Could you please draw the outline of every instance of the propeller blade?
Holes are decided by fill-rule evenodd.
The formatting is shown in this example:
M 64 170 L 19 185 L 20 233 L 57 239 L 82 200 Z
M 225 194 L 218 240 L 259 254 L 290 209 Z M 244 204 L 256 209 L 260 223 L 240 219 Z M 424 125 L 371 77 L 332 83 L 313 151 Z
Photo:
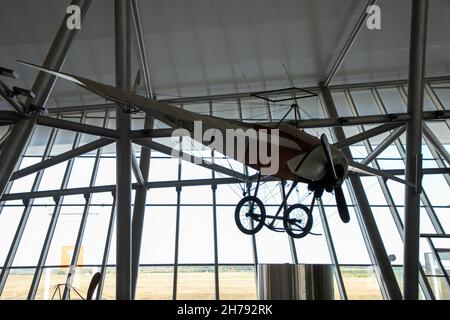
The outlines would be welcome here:
M 333 175 L 333 176 L 337 181 L 338 179 L 337 175 L 336 173 L 332 156 L 331 147 L 328 140 L 326 135 L 322 133 L 321 137 L 321 141 L 325 155 L 327 159 L 328 163 L 331 168 Z
M 341 186 L 339 186 L 335 188 L 335 196 L 339 215 L 341 219 L 344 223 L 348 223 L 350 221 L 350 217 L 345 197 L 342 189 Z

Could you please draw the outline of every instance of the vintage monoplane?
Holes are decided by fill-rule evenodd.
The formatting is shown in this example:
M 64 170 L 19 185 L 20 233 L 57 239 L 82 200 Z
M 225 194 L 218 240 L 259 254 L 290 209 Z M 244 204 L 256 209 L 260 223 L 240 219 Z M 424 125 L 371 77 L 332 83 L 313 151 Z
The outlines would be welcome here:
M 120 89 L 78 76 L 56 71 L 32 64 L 19 61 L 21 63 L 50 74 L 70 81 L 106 99 L 114 102 L 126 109 L 139 109 L 143 111 L 149 116 L 159 120 L 175 129 L 182 128 L 190 132 L 194 130 L 194 121 L 201 121 L 204 129 L 213 129 L 225 133 L 226 129 L 245 129 L 252 128 L 257 131 L 278 129 L 279 141 L 277 146 L 271 145 L 270 139 L 266 139 L 268 150 L 275 147 L 279 148 L 279 164 L 278 169 L 272 176 L 284 181 L 289 180 L 293 182 L 288 192 L 283 195 L 283 199 L 275 215 L 271 216 L 267 215 L 264 204 L 257 196 L 261 177 L 259 173 L 253 194 L 245 196 L 238 203 L 235 210 L 235 220 L 238 227 L 244 234 L 255 234 L 265 226 L 274 231 L 286 231 L 291 237 L 301 238 L 310 233 L 313 223 L 312 211 L 316 200 L 321 197 L 325 191 L 334 193 L 338 210 L 341 220 L 346 223 L 350 221 L 350 217 L 342 187 L 343 182 L 350 172 L 381 176 L 405 184 L 411 184 L 389 173 L 374 169 L 366 165 L 350 160 L 340 148 L 349 146 L 346 144 L 339 144 L 339 148 L 329 142 L 325 133 L 319 139 L 292 125 L 282 122 L 275 124 L 248 123 L 195 113 L 169 104 L 165 102 L 146 98 L 137 94 Z M 298 183 L 305 183 L 313 194 L 312 202 L 308 207 L 300 203 L 287 207 L 287 199 Z M 249 145 L 261 141 L 248 141 L 245 148 L 245 156 L 237 160 L 259 172 L 265 167 L 259 158 L 255 163 L 250 163 Z M 275 222 L 282 220 L 283 228 L 276 227 Z M 226 155 L 232 157 L 235 155 L 222 150 L 217 150 Z M 203 137 L 197 142 L 204 144 Z

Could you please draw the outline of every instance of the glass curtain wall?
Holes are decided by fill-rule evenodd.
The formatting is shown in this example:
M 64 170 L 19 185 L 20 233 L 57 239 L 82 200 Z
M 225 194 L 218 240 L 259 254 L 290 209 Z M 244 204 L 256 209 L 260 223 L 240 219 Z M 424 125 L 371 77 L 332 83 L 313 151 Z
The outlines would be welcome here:
M 152 151 L 149 182 L 213 179 L 213 183 L 180 188 L 150 188 L 147 197 L 136 299 L 256 299 L 255 263 L 308 263 L 333 264 L 332 254 L 336 255 L 335 269 L 341 273 L 343 279 L 335 278 L 335 297 L 341 299 L 338 288 L 344 289 L 349 299 L 383 299 L 383 294 L 361 228 L 355 216 L 356 208 L 345 185 L 344 189 L 352 219 L 347 225 L 340 221 L 333 195 L 323 195 L 323 216 L 317 207 L 314 211 L 313 235 L 292 241 L 285 233 L 274 233 L 265 228 L 254 236 L 243 235 L 234 223 L 234 208 L 245 192 L 245 184 L 215 184 L 214 180 L 229 177 L 160 152 Z M 115 299 L 115 246 L 114 199 L 110 192 L 66 196 L 61 198 L 38 198 L 27 201 L 4 201 L 0 207 L 0 267 L 3 284 L 0 288 L 0 299 L 59 299 L 64 284 L 70 283 L 73 288 L 69 297 L 76 300 L 85 295 L 93 274 L 103 270 L 105 277 L 100 299 Z M 9 194 L 24 192 L 110 185 L 115 185 L 115 143 L 11 182 L 8 189 Z M 386 182 L 375 177 L 363 177 L 362 182 L 385 247 L 401 288 L 402 276 L 403 244 L 401 233 L 404 205 L 404 186 L 392 181 Z M 399 112 L 406 112 L 406 87 L 399 86 L 333 90 L 332 94 L 340 116 L 359 116 Z M 269 103 L 258 98 L 186 103 L 178 107 L 209 115 L 252 122 L 274 122 L 283 118 L 289 109 L 291 103 Z M 447 174 L 424 175 L 421 214 L 421 234 L 450 233 L 450 180 Z M 96 140 L 96 136 L 37 126 L 19 164 L 20 169 Z M 450 248 L 450 240 L 421 237 L 420 260 L 435 296 L 439 299 L 450 298 L 449 289 L 432 248 Z M 371 166 L 383 169 L 404 169 L 405 147 L 405 133 L 371 162 Z M 67 120 L 115 129 L 115 110 L 92 112 L 59 114 L 54 116 Z M 199 156 L 241 174 L 252 174 L 256 172 L 197 144 L 190 144 L 187 137 L 182 143 L 189 143 L 188 153 Z M 426 90 L 425 111 L 446 109 L 450 104 L 448 89 L 440 89 L 429 83 Z M 280 183 L 268 182 L 262 186 L 259 196 L 271 214 L 281 202 Z M 326 117 L 320 96 L 299 100 L 301 119 Z M 350 147 L 353 158 L 358 161 L 363 159 L 391 133 L 386 133 Z M 446 167 L 445 163 L 431 142 L 423 139 L 424 168 Z M 450 152 L 450 122 L 436 121 L 426 123 L 444 147 Z M 289 203 L 310 203 L 311 197 L 305 185 L 299 185 L 289 199 Z M 344 127 L 345 134 L 349 136 L 374 127 L 369 125 Z M 323 133 L 334 139 L 328 127 L 305 130 L 317 136 Z M 143 114 L 133 114 L 133 129 L 143 128 Z M 155 142 L 172 147 L 176 144 L 169 138 L 156 138 Z M 81 231 L 83 235 L 80 246 L 74 246 Z M 76 265 L 71 265 L 74 252 L 79 256 Z M 15 231 L 24 226 L 23 236 L 18 237 Z M 133 145 L 139 160 L 141 146 Z M 325 222 L 330 230 L 328 240 L 324 227 Z M 443 257 L 444 267 L 449 268 L 450 262 Z M 157 120 L 155 128 L 165 128 Z M 284 118 L 295 119 L 291 112 Z M 329 245 L 330 241 L 334 244 L 334 253 Z

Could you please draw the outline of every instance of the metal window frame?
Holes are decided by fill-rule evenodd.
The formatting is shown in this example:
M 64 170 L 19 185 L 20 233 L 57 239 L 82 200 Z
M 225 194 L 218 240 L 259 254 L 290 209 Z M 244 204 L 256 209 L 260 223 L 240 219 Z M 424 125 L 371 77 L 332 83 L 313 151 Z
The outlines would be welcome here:
M 385 249 L 378 231 L 376 225 L 371 208 L 363 188 L 361 180 L 358 176 L 349 176 L 347 184 L 348 189 L 354 203 L 358 205 L 355 208 L 356 217 L 358 221 L 367 250 L 372 263 L 375 267 L 374 270 L 383 298 L 385 299 L 402 300 L 402 295 L 400 289 L 397 283 Z M 322 87 L 321 98 L 322 106 L 330 116 L 337 117 L 338 114 L 329 88 Z M 334 127 L 333 132 L 337 141 L 345 139 L 345 135 L 344 130 L 340 127 Z M 343 149 L 348 158 L 352 159 L 352 154 L 348 147 Z
M 79 255 L 87 222 L 88 217 L 92 198 L 92 194 L 88 193 L 84 195 L 85 199 L 85 203 L 75 244 L 70 266 L 67 275 L 66 281 L 66 285 L 64 288 L 62 299 L 65 300 L 70 299 L 70 288 L 72 287 L 72 283 L 75 276 Z M 97 177 L 100 159 L 102 148 L 98 148 L 96 152 L 94 163 L 89 184 L 89 187 L 92 187 L 95 183 Z M 109 113 L 110 112 L 106 111 L 103 123 L 103 127 L 106 127 L 109 119 Z
M 58 197 L 54 197 L 55 205 L 52 216 L 43 245 L 41 251 L 38 263 L 37 264 L 36 269 L 30 288 L 27 299 L 33 301 L 37 293 L 43 270 L 48 254 L 52 241 L 53 236 L 58 222 L 61 209 L 64 198 L 64 196 L 60 196 Z M 61 184 L 61 189 L 67 188 L 67 187 L 74 164 L 74 158 L 68 160 L 64 174 Z M 79 144 L 81 139 L 81 133 L 75 133 L 73 141 L 72 148 L 77 148 Z M 84 123 L 86 117 L 84 112 L 80 122 Z
M 378 182 L 389 209 L 395 225 L 399 233 L 400 238 L 404 241 L 404 226 L 394 201 L 386 180 L 381 177 L 377 177 Z M 366 161 L 369 162 L 370 156 L 374 154 L 374 150 L 377 150 L 379 146 L 383 146 L 377 151 L 380 153 L 396 141 L 400 141 L 400 136 L 406 128 L 400 126 L 374 149 L 373 149 L 369 140 L 363 141 L 365 148 L 369 155 L 362 162 Z M 425 298 L 429 300 L 434 300 L 435 298 L 434 294 L 430 286 L 422 267 L 420 267 L 419 274 L 419 281 L 424 294 Z M 371 89 L 371 96 L 373 97 L 378 109 L 381 113 L 385 112 L 386 110 L 379 94 L 376 88 Z M 350 108 L 353 115 L 358 116 L 357 107 L 352 98 L 349 104 Z M 374 168 L 380 170 L 381 168 L 375 156 L 370 162 L 371 162 Z M 365 129 L 363 125 L 357 127 L 359 131 L 364 131 Z M 351 97 L 352 93 L 349 90 L 347 94 Z
M 374 123 L 382 123 L 395 122 L 404 123 L 412 120 L 411 116 L 407 114 L 393 115 L 384 115 L 354 118 L 334 118 L 303 120 L 299 120 L 295 123 L 303 128 L 352 125 L 360 125 Z M 78 132 L 74 139 L 74 143 L 78 140 L 82 133 L 86 133 L 120 140 L 124 138 L 124 134 L 119 134 L 118 130 L 113 130 L 94 126 L 82 125 L 70 121 L 41 116 L 32 117 L 37 124 L 49 126 L 56 132 L 57 128 Z M 63 200 L 64 195 L 69 193 L 58 193 L 57 190 L 51 190 L 46 193 L 30 192 L 25 194 L 23 198 L 26 201 L 30 201 L 25 206 L 31 210 L 33 202 L 33 196 L 39 194 L 49 196 L 54 196 L 56 204 L 54 212 L 41 253 L 40 261 L 36 269 L 35 278 L 41 274 L 45 263 L 46 253 L 44 259 L 42 255 L 50 248 L 53 233 L 57 223 Z M 115 216 L 115 212 L 116 198 L 114 189 L 110 190 L 112 186 L 108 186 L 101 188 L 96 188 L 91 185 L 87 188 L 77 188 L 78 192 L 88 194 L 82 220 L 77 238 L 76 245 L 79 249 L 82 239 L 82 235 L 86 222 L 87 212 L 86 208 L 89 208 L 89 200 L 93 192 L 99 192 L 112 191 L 114 195 L 114 200 L 106 242 L 102 267 L 103 273 L 105 273 Z M 71 41 L 75 33 L 66 32 L 60 28 L 44 64 L 53 67 L 60 68 L 66 55 Z M 215 290 L 216 298 L 219 298 L 219 273 L 218 268 L 221 264 L 218 263 L 217 223 L 216 208 L 217 210 L 215 187 L 220 183 L 236 183 L 240 181 L 236 179 L 216 179 L 215 174 L 215 170 L 212 170 L 212 179 L 201 182 L 212 186 L 213 201 L 212 206 L 213 212 L 214 244 Z M 181 161 L 178 167 L 178 184 L 172 186 L 177 187 L 177 223 L 175 233 L 176 241 L 175 246 L 174 279 L 173 295 L 176 299 L 177 286 L 178 266 L 184 266 L 178 262 L 178 254 L 181 200 L 181 189 L 185 182 L 181 180 Z M 355 26 L 346 43 L 340 52 L 337 60 L 332 67 L 332 69 L 327 78 L 325 84 L 328 85 L 344 59 L 360 28 L 367 14 L 363 12 L 360 16 Z M 139 47 L 144 74 L 147 73 L 144 78 L 148 90 L 151 86 L 150 83 L 150 77 L 146 60 L 145 46 L 143 46 L 142 29 L 139 33 L 139 12 L 136 0 L 131 1 L 131 10 L 134 15 Z M 123 20 L 116 14 L 117 28 L 125 32 L 118 32 L 116 51 L 125 54 L 118 58 L 129 57 L 129 46 L 122 45 L 128 41 L 130 36 L 124 33 L 127 32 L 125 23 L 129 23 L 130 16 L 128 11 Z M 247 98 L 251 96 L 251 93 L 214 96 L 174 99 L 175 103 L 186 103 L 198 101 L 204 99 L 209 102 L 211 114 L 211 104 L 214 99 L 236 99 L 238 106 L 241 121 L 242 119 L 242 111 L 241 98 Z M 38 99 L 43 106 L 48 97 L 55 79 L 54 77 L 45 76 L 43 73 L 39 73 L 38 77 L 32 89 L 37 88 Z M 14 131 L 22 142 L 20 145 L 25 146 L 31 134 L 34 124 L 29 120 L 25 121 L 19 120 Z M 447 168 L 440 158 L 437 150 L 442 151 L 442 144 L 430 134 L 425 134 L 428 136 L 426 140 L 431 143 L 430 148 L 433 156 L 442 170 Z M 440 112 L 423 113 L 419 115 L 425 119 L 443 119 L 450 128 L 449 123 L 450 112 L 446 111 L 443 107 L 435 102 Z M 439 219 L 436 215 L 425 193 L 423 193 L 422 200 L 433 224 L 437 232 L 443 232 Z M 331 86 L 332 90 L 345 90 L 350 88 L 363 87 L 371 87 L 404 83 L 403 81 L 383 82 L 349 85 Z M 128 82 L 130 74 L 129 69 L 129 62 L 123 61 L 118 61 L 118 65 L 123 68 L 122 72 L 117 73 L 118 77 Z M 132 298 L 135 293 L 127 294 L 127 285 L 122 285 L 118 281 L 117 299 L 124 299 Z M 73 156 L 70 159 L 63 178 L 63 188 L 67 186 L 74 160 Z M 258 255 L 255 235 L 252 235 L 252 248 L 254 259 L 254 265 L 258 265 Z M 385 297 L 392 295 L 387 293 L 388 289 L 383 284 L 386 278 L 379 275 L 379 280 L 382 284 L 381 289 Z M 290 248 L 292 255 L 293 262 L 296 263 L 296 255 L 295 243 L 290 238 Z M 72 3 L 83 5 L 83 16 L 91 2 L 79 0 Z M 428 84 L 425 88 L 432 99 L 439 101 L 432 88 Z M 17 232 L 14 241 L 14 246 L 10 247 L 10 252 L 17 249 L 20 238 Z M 93 111 L 96 109 L 89 106 L 84 106 L 80 107 L 75 107 L 83 111 L 83 118 L 86 111 Z M 367 221 L 360 223 L 360 228 L 363 233 L 363 237 L 369 237 L 364 227 L 367 225 Z M 30 295 L 32 295 L 33 287 L 35 291 L 39 284 L 39 280 L 33 279 L 32 287 L 30 289 Z M 17 161 L 7 161 L 9 165 L 6 171 L 12 171 L 13 166 L 17 167 Z M 363 191 L 349 188 L 354 197 L 358 198 Z M 427 81 L 447 81 L 450 77 L 441 77 L 432 79 L 424 79 Z M 26 223 L 25 210 L 20 223 L 23 232 Z M 7 181 L 2 180 L 1 185 L 2 192 L 8 190 Z M 168 184 L 146 183 L 145 188 L 153 186 L 162 186 Z M 374 255 L 373 249 L 366 241 L 366 246 L 370 255 Z M 119 112 L 116 119 L 119 123 L 121 117 L 130 119 Z M 345 289 L 343 285 L 342 279 L 337 281 L 342 281 L 341 296 L 345 296 Z M 66 112 L 72 111 L 75 109 L 69 107 L 59 111 Z M 117 274 L 121 274 L 123 270 L 119 262 Z M 396 144 L 400 151 L 404 147 L 397 140 Z M 18 149 L 13 158 L 19 158 L 21 153 Z M 75 255 L 72 262 L 70 267 L 76 266 L 76 257 Z M 267 103 L 268 115 L 271 121 L 270 105 Z M 126 128 L 126 136 L 135 134 Z M 109 108 L 109 105 L 99 105 L 100 108 L 105 109 Z M 325 238 L 332 243 L 331 233 Z M 333 255 L 334 250 L 329 246 L 330 255 Z M 120 188 L 117 191 L 120 199 L 122 194 Z M 117 7 L 124 3 L 116 0 Z M 366 142 L 365 144 L 367 148 L 371 148 L 370 143 Z M 126 192 L 131 191 L 131 186 L 127 186 Z M 118 240 L 127 238 L 118 235 Z M 335 256 L 336 264 L 337 269 L 339 269 L 339 265 Z M 59 108 L 54 108 L 49 112 L 55 112 Z M 6 142 L 7 150 L 12 146 Z M 248 187 L 251 186 L 252 179 L 249 179 Z M 445 177 L 450 186 L 450 180 L 446 175 Z M 376 2 L 374 1 L 368 1 L 368 5 Z M 119 275 L 118 280 L 126 278 Z M 99 290 L 98 297 L 101 297 L 101 290 Z M 323 222 L 326 223 L 326 217 L 323 217 Z M 131 260 L 125 257 L 124 262 Z M 398 221 L 398 213 L 394 221 Z M 194 180 L 191 185 L 197 185 Z M 6 154 L 3 150 L 2 157 Z M 10 257 L 14 258 L 15 252 Z M 132 144 L 128 138 L 128 144 Z M 6 279 L 6 275 L 0 277 Z M 324 103 L 320 100 L 323 108 Z M 98 152 L 96 159 L 99 159 Z M 117 152 L 117 154 L 122 154 L 122 152 Z M 146 179 L 142 179 L 141 184 Z M 389 193 L 389 188 L 385 188 Z M 310 90 L 319 90 L 317 88 Z M 255 276 L 257 271 L 255 267 Z M 425 173 L 424 169 L 421 173 Z M 119 203 L 119 207 L 123 209 Z M 323 204 L 321 208 L 323 211 Z
M 27 199 L 22 202 L 26 205 L 25 206 L 15 234 L 3 266 L 0 276 L 0 296 L 1 296 L 9 274 L 9 271 L 12 265 L 25 229 L 28 221 L 29 216 L 32 210 L 33 206 L 34 199 Z M 44 152 L 41 159 L 43 160 L 47 159 L 50 155 L 51 150 L 54 144 L 58 129 L 53 128 L 50 133 Z M 37 173 L 32 186 L 31 191 L 37 191 L 38 189 L 44 173 L 44 170 Z

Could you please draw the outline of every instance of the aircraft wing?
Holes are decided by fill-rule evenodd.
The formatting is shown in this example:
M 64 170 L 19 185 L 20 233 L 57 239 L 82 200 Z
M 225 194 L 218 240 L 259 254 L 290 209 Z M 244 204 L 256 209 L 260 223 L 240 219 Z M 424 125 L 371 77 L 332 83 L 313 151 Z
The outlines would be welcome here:
M 106 99 L 125 106 L 133 106 L 141 109 L 151 116 L 161 121 L 174 128 L 182 128 L 192 132 L 194 128 L 194 121 L 202 121 L 203 129 L 212 128 L 222 130 L 229 128 L 241 128 L 242 124 L 215 117 L 211 117 L 182 109 L 164 102 L 147 98 L 118 88 L 78 76 L 60 72 L 22 61 L 17 61 L 19 63 L 61 78 L 72 82 Z
M 407 185 L 414 187 L 414 184 L 405 180 L 404 180 L 384 171 L 375 169 L 366 165 L 353 161 L 349 160 L 349 163 L 348 170 L 352 172 L 357 173 L 367 174 L 375 176 L 379 176 Z

